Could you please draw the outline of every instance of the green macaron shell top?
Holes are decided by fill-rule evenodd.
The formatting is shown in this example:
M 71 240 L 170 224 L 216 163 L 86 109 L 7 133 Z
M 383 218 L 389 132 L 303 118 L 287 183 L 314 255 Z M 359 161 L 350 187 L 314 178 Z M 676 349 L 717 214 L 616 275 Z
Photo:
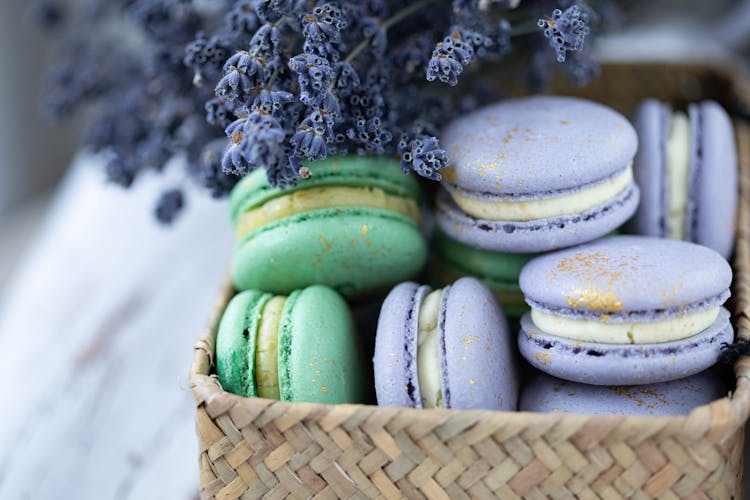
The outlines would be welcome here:
M 413 175 L 405 175 L 401 170 L 399 162 L 392 158 L 380 156 L 365 156 L 350 155 L 346 156 L 332 156 L 310 164 L 312 175 L 306 179 L 300 179 L 296 185 L 284 189 L 274 188 L 269 183 L 264 169 L 257 169 L 246 176 L 235 186 L 230 194 L 230 213 L 234 224 L 240 214 L 257 207 L 272 199 L 294 192 L 311 188 L 335 186 L 380 188 L 389 194 L 420 199 L 420 192 L 418 183 Z
M 249 290 L 238 293 L 228 304 L 223 315 L 218 328 L 216 342 L 216 369 L 217 375 L 226 391 L 243 396 L 257 396 L 257 389 L 255 378 L 255 355 L 257 330 L 263 308 L 273 295 L 255 290 Z
M 277 220 L 253 232 L 236 245 L 231 266 L 231 278 L 238 289 L 260 289 L 275 293 L 289 293 L 312 283 L 328 285 L 347 296 L 361 295 L 365 292 L 387 287 L 414 276 L 424 265 L 427 254 L 426 244 L 414 221 L 394 211 L 360 207 L 343 207 L 314 210 Z
M 328 287 L 315 285 L 292 293 L 288 298 L 283 308 L 280 325 L 278 349 L 279 387 L 281 400 L 325 403 L 330 404 L 363 402 L 365 391 L 361 359 L 357 347 L 353 320 L 348 306 L 341 296 Z

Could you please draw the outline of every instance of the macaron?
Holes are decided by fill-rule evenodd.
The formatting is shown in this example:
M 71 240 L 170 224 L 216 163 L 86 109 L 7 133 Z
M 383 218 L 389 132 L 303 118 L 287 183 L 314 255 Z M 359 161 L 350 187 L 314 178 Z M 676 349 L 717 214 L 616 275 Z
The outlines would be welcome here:
M 566 380 L 599 385 L 629 385 L 657 383 L 686 377 L 704 370 L 717 362 L 722 343 L 733 341 L 733 331 L 729 313 L 722 305 L 730 295 L 731 269 L 725 259 L 713 250 L 688 242 L 640 236 L 614 236 L 591 243 L 537 257 L 526 265 L 520 274 L 520 286 L 532 311 L 523 316 L 518 341 L 521 354 L 537 369 Z
M 519 410 L 547 413 L 568 413 L 598 415 L 668 416 L 688 414 L 691 410 L 727 395 L 727 390 L 721 379 L 710 370 L 686 378 L 660 383 L 635 386 L 606 386 L 583 384 L 563 380 L 539 373 L 523 388 L 520 399 Z
M 360 296 L 390 289 L 393 285 L 418 273 L 426 261 L 426 243 L 420 231 L 419 187 L 414 177 L 402 174 L 398 161 L 382 157 L 330 157 L 311 165 L 312 176 L 285 190 L 270 187 L 264 170 L 258 169 L 247 176 L 234 188 L 230 196 L 230 209 L 237 240 L 231 263 L 231 276 L 236 289 L 259 289 L 274 293 L 286 293 L 313 284 L 327 285 L 347 296 Z
M 298 402 L 339 403 L 355 403 L 363 401 L 366 393 L 363 374 L 351 313 L 346 303 L 340 295 L 328 287 L 317 285 L 293 292 L 287 297 L 251 290 L 240 292 L 229 302 L 220 322 L 216 339 L 216 372 L 223 389 L 238 395 Z
M 537 254 L 532 254 L 497 252 L 471 247 L 448 236 L 439 229 L 434 232 L 432 243 L 433 254 L 430 267 L 430 275 L 433 286 L 441 287 L 451 283 L 465 276 L 474 277 L 482 281 L 492 292 L 508 316 L 519 317 L 528 310 L 518 282 L 520 273 L 524 265 Z
M 534 96 L 525 98 L 505 100 L 457 119 L 446 128 L 441 137 L 441 143 L 449 155 L 449 165 L 443 169 L 443 190 L 438 194 L 436 219 L 441 228 L 451 237 L 473 247 L 505 252 L 541 252 L 575 245 L 599 238 L 621 225 L 635 212 L 640 193 L 633 180 L 632 161 L 637 149 L 637 135 L 626 118 L 604 105 L 578 98 L 558 96 Z
M 641 103 L 634 115 L 634 124 L 638 133 L 640 146 L 633 165 L 635 179 L 641 189 L 641 203 L 628 228 L 636 234 L 665 237 L 690 241 L 712 248 L 726 258 L 730 256 L 733 248 L 738 197 L 738 173 L 736 144 L 732 123 L 726 111 L 713 100 L 688 105 L 687 111 L 675 110 L 667 103 L 649 99 Z
M 518 385 L 515 369 L 513 343 L 501 308 L 488 288 L 475 278 L 461 278 L 453 284 L 437 290 L 410 282 L 400 284 L 391 291 L 383 304 L 378 322 L 374 358 L 375 387 L 378 404 L 382 406 L 402 406 L 416 408 L 446 408 L 516 410 Z

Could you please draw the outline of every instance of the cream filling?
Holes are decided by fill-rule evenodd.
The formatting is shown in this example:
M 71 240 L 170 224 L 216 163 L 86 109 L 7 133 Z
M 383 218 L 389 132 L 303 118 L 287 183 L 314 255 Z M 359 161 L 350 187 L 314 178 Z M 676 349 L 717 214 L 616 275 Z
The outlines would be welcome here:
M 543 312 L 532 308 L 531 317 L 535 325 L 542 331 L 549 334 L 577 341 L 618 344 L 647 344 L 674 341 L 689 337 L 704 330 L 714 323 L 720 311 L 720 306 L 706 310 L 661 321 L 634 323 L 608 323 L 602 321 L 566 318 Z
M 287 298 L 283 296 L 275 296 L 267 302 L 262 311 L 257 332 L 255 358 L 255 374 L 258 397 L 280 400 L 278 368 L 278 347 L 279 327 L 283 308 Z
M 443 406 L 442 389 L 442 379 L 440 366 L 439 343 L 439 317 L 442 295 L 442 289 L 431 292 L 423 300 L 419 311 L 418 322 L 418 351 L 417 358 L 418 378 L 420 389 L 420 395 L 423 408 L 435 408 Z
M 625 190 L 633 181 L 632 166 L 628 166 L 622 173 L 604 182 L 577 192 L 539 200 L 509 201 L 491 201 L 474 199 L 456 192 L 451 192 L 451 196 L 462 210 L 473 217 L 486 220 L 523 221 L 578 214 L 607 202 Z
M 667 237 L 674 239 L 684 239 L 686 234 L 686 221 L 689 190 L 690 146 L 690 128 L 688 116 L 683 112 L 674 112 L 672 117 L 670 130 L 666 148 L 667 215 L 666 220 Z
M 240 215 L 237 221 L 235 232 L 238 240 L 265 225 L 277 220 L 317 209 L 349 207 L 354 206 L 390 210 L 398 212 L 418 223 L 420 219 L 420 214 L 418 204 L 414 199 L 390 194 L 379 188 L 364 188 L 340 186 L 334 187 L 316 187 L 294 192 L 271 199 L 259 207 L 247 211 Z

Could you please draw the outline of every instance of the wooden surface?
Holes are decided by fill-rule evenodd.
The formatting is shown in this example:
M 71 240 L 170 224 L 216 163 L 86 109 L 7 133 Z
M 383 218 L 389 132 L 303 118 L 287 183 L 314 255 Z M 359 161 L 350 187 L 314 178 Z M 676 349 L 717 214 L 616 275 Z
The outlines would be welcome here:
M 102 187 L 100 167 L 92 159 L 79 159 L 53 201 L 47 220 L 6 289 L 0 309 L 0 395 L 0 498 L 60 498 L 91 499 L 196 498 L 198 489 L 197 447 L 194 435 L 194 407 L 186 383 L 193 347 L 226 268 L 232 240 L 224 204 L 192 195 L 189 210 L 174 228 L 162 231 L 151 219 L 150 211 L 159 187 L 149 178 L 132 192 Z

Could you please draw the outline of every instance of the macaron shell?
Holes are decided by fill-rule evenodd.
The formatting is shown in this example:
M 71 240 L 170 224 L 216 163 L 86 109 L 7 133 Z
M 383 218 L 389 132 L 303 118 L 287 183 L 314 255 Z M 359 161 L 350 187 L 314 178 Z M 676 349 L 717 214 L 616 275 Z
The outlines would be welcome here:
M 483 277 L 454 265 L 450 262 L 438 259 L 434 259 L 430 266 L 431 283 L 435 288 L 443 287 L 463 277 L 473 277 L 479 280 L 488 287 L 493 294 L 507 316 L 512 316 L 519 317 L 529 309 L 528 305 L 524 301 L 524 297 L 518 285 L 514 285 L 507 282 L 486 277 Z
M 633 128 L 626 118 L 610 108 L 594 102 L 578 98 L 561 96 L 533 96 L 524 98 L 505 100 L 459 118 L 451 123 L 441 135 L 441 145 L 449 154 L 450 165 L 444 171 L 444 181 L 467 190 L 482 193 L 505 194 L 553 193 L 601 180 L 621 170 L 630 163 L 637 149 L 637 137 Z
M 608 344 L 576 341 L 545 334 L 536 327 L 527 313 L 521 320 L 521 331 L 518 337 L 518 343 L 521 354 L 535 368 L 556 377 L 581 383 L 599 385 L 629 385 L 657 383 L 686 377 L 707 369 L 716 363 L 723 343 L 732 341 L 734 335 L 729 313 L 725 308 L 721 308 L 719 316 L 713 325 L 702 332 L 686 339 L 656 344 Z
M 276 293 L 287 293 L 311 284 L 329 285 L 347 296 L 355 296 L 408 279 L 420 271 L 426 260 L 426 244 L 416 224 L 410 219 L 391 211 L 350 207 L 326 209 L 307 212 L 272 223 L 248 236 L 236 246 L 231 265 L 231 274 L 234 285 L 239 289 L 257 288 Z
M 449 408 L 516 410 L 518 398 L 518 385 L 513 344 L 503 312 L 488 288 L 475 278 L 462 278 L 443 290 L 440 324 L 444 352 L 443 367 L 443 402 Z
M 464 276 L 475 277 L 488 286 L 500 303 L 505 313 L 519 316 L 528 309 L 523 299 L 523 295 L 518 284 L 518 278 L 524 265 L 536 255 L 530 254 L 495 252 L 471 247 L 446 236 L 443 232 L 438 230 L 433 237 L 434 258 L 431 265 L 431 276 L 435 286 L 443 286 L 454 282 Z
M 521 272 L 520 285 L 529 305 L 554 314 L 569 314 L 591 319 L 599 318 L 603 314 L 609 314 L 609 321 L 648 321 L 660 317 L 680 315 L 693 308 L 703 308 L 720 305 L 727 297 L 732 278 L 732 271 L 726 260 L 712 250 L 689 242 L 641 236 L 612 236 L 584 245 L 539 256 L 528 263 Z
M 281 189 L 272 187 L 269 183 L 264 169 L 257 169 L 244 177 L 230 193 L 230 213 L 234 223 L 242 212 L 258 206 L 273 198 L 313 187 L 331 186 L 372 187 L 380 188 L 391 194 L 411 197 L 418 200 L 421 196 L 418 183 L 413 175 L 405 175 L 401 170 L 399 162 L 391 158 L 380 156 L 352 156 L 333 156 L 309 164 L 312 174 L 308 179 L 299 179 L 296 185 Z
M 714 101 L 706 101 L 699 104 L 694 104 L 689 107 L 693 149 L 691 156 L 690 198 L 688 206 L 687 239 L 713 249 L 726 258 L 730 256 L 733 250 L 735 234 L 735 224 L 738 200 L 738 171 L 735 135 L 731 121 L 725 110 Z
M 363 402 L 365 389 L 363 380 L 364 368 L 360 360 L 351 313 L 344 299 L 330 288 L 322 286 L 313 286 L 291 293 L 282 312 L 279 337 L 279 387 L 282 401 L 313 402 L 330 404 Z
M 689 377 L 668 382 L 638 386 L 600 386 L 570 382 L 539 373 L 524 387 L 520 400 L 519 410 L 547 413 L 567 413 L 597 415 L 671 416 L 688 414 L 691 410 L 727 395 L 727 389 L 719 376 L 710 370 Z
M 647 99 L 640 104 L 633 117 L 633 123 L 638 133 L 638 150 L 633 161 L 633 169 L 634 179 L 640 190 L 640 202 L 635 214 L 628 224 L 628 230 L 636 234 L 664 237 L 666 229 L 666 145 L 671 119 L 671 108 L 655 99 Z
M 412 282 L 398 284 L 388 295 L 382 306 L 378 322 L 373 361 L 375 378 L 375 387 L 378 405 L 387 406 L 422 407 L 417 369 L 418 316 L 422 300 L 432 289 Z
M 216 357 L 216 370 L 219 380 L 226 391 L 243 396 L 256 396 L 255 369 L 255 354 L 256 332 L 263 308 L 273 295 L 254 290 L 248 290 L 235 295 L 229 302 L 221 318 L 217 332 L 215 351 Z
M 525 222 L 505 221 L 492 221 L 475 219 L 463 212 L 443 189 L 438 193 L 436 219 L 441 229 L 449 236 L 468 245 L 482 249 L 515 253 L 544 252 L 587 242 L 602 237 L 621 225 L 630 218 L 637 208 L 639 197 L 639 189 L 633 184 L 630 188 L 611 201 L 580 214 Z

